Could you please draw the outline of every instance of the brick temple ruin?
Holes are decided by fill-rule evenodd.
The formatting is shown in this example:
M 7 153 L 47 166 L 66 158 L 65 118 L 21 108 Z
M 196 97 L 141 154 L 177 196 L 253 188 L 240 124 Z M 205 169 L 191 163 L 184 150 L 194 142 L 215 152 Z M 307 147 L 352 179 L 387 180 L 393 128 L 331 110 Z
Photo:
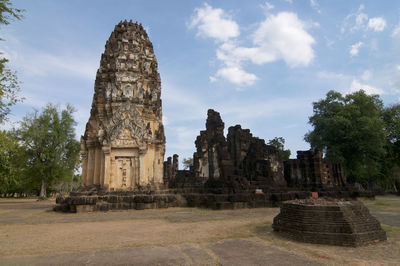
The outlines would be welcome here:
M 82 187 L 68 196 L 57 198 L 56 210 L 71 212 L 122 209 L 138 209 L 195 206 L 219 209 L 275 206 L 286 200 L 309 198 L 311 191 L 317 191 L 321 196 L 344 197 L 371 196 L 369 192 L 362 192 L 347 184 L 341 165 L 327 163 L 322 157 L 322 152 L 317 150 L 299 151 L 296 158 L 283 162 L 276 148 L 253 136 L 248 129 L 242 129 L 240 125 L 229 128 L 227 137 L 224 136 L 224 124 L 219 113 L 210 109 L 207 114 L 206 129 L 200 133 L 195 142 L 196 148 L 193 158 L 194 165 L 188 170 L 179 170 L 178 154 L 164 161 L 165 139 L 162 120 L 161 83 L 153 47 L 146 32 L 140 24 L 124 21 L 116 26 L 105 46 L 105 51 L 102 55 L 94 86 L 94 94 L 90 116 L 85 132 L 81 139 L 82 173 Z
M 193 165 L 189 171 L 178 171 L 178 156 L 174 155 L 172 166 L 170 157 L 164 164 L 165 170 L 164 175 L 165 181 L 172 187 L 184 187 L 191 184 L 224 189 L 224 192 L 235 192 L 255 188 L 269 190 L 270 188 L 285 189 L 290 187 L 316 190 L 326 188 L 337 189 L 346 188 L 346 182 L 343 170 L 340 164 L 329 164 L 323 158 L 322 152 L 318 150 L 297 151 L 297 159 L 292 159 L 285 161 L 281 159 L 279 150 L 273 146 L 265 144 L 264 140 L 253 136 L 248 129 L 242 129 L 240 125 L 229 127 L 227 137 L 224 136 L 224 124 L 218 112 L 209 109 L 206 124 L 206 130 L 201 131 L 195 142 L 196 150 L 193 156 Z

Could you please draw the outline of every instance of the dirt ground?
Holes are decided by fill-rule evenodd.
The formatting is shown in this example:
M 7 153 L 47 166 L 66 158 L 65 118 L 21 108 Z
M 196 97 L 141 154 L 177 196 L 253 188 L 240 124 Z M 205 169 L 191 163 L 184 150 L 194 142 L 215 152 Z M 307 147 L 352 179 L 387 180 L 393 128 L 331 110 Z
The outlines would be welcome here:
M 51 212 L 55 200 L 37 201 L 33 199 L 0 199 L 0 265 L 162 265 L 339 265 L 400 265 L 400 197 L 392 196 L 379 196 L 375 201 L 367 200 L 363 201 L 373 215 L 379 219 L 387 233 L 388 241 L 358 248 L 329 246 L 294 242 L 283 238 L 273 232 L 271 227 L 273 219 L 279 212 L 279 208 L 266 208 L 218 211 L 193 208 L 178 208 L 68 214 Z

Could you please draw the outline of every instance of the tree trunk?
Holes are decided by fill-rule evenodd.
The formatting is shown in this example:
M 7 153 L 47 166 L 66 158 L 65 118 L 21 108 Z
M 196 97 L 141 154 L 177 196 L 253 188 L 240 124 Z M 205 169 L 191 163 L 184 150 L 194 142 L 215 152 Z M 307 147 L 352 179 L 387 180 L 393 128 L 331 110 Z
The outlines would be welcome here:
M 46 181 L 43 179 L 42 178 L 41 188 L 39 197 L 45 198 L 47 194 L 46 191 Z

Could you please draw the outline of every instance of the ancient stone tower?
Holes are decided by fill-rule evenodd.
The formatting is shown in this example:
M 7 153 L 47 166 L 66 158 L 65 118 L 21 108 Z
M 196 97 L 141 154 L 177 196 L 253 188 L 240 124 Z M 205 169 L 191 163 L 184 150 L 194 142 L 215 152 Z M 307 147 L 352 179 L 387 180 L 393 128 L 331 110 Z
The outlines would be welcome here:
M 105 46 L 105 51 L 102 55 L 95 82 L 93 99 L 90 116 L 84 135 L 81 139 L 82 171 L 82 182 L 84 186 L 97 184 L 108 190 L 130 190 L 143 186 L 157 186 L 163 182 L 163 162 L 165 150 L 165 139 L 162 121 L 161 86 L 160 76 L 157 69 L 157 61 L 154 54 L 153 47 L 146 32 L 140 24 L 125 21 L 119 23 L 115 28 Z

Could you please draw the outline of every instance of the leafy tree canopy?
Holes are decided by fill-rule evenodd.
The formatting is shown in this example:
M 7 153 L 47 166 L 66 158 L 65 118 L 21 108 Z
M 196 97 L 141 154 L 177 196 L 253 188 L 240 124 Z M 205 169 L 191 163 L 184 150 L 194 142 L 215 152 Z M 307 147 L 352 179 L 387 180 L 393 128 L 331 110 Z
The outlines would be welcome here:
M 190 168 L 193 164 L 193 158 L 183 158 L 182 165 L 183 163 L 184 169 L 185 170 L 189 170 Z
M 386 149 L 386 155 L 382 162 L 382 172 L 389 182 L 389 187 L 386 187 L 386 189 L 393 189 L 396 193 L 398 190 L 398 185 L 400 185 L 400 105 L 396 104 L 385 108 L 381 116 L 384 123 L 386 139 L 385 147 Z
M 324 99 L 313 103 L 313 110 L 314 114 L 309 118 L 309 122 L 314 128 L 305 135 L 305 140 L 310 143 L 312 148 L 319 148 L 324 151 L 328 160 L 335 163 L 343 163 L 349 182 L 359 182 L 366 186 L 369 183 L 374 182 L 381 174 L 380 161 L 386 152 L 385 147 L 385 127 L 384 123 L 380 117 L 383 111 L 383 104 L 378 95 L 367 95 L 364 91 L 360 91 L 350 94 L 344 96 L 338 92 L 334 91 L 329 91 Z
M 58 107 L 49 103 L 44 110 L 40 113 L 36 110 L 33 114 L 27 115 L 20 123 L 20 128 L 16 131 L 16 135 L 26 152 L 26 176 L 30 178 L 32 185 L 40 186 L 40 197 L 46 197 L 46 188 L 58 181 L 72 178 L 74 170 L 79 161 L 78 157 L 80 148 L 79 142 L 74 139 L 75 135 L 74 130 L 76 123 L 72 116 L 74 109 L 70 104 L 64 110 L 58 111 Z
M 11 23 L 9 22 L 13 19 L 15 19 L 19 20 L 22 18 L 22 14 L 24 10 L 16 8 L 13 7 L 12 3 L 8 0 L 0 0 L 0 24 L 7 25 Z
M 275 137 L 274 139 L 270 140 L 269 139 L 268 145 L 272 145 L 273 146 L 279 150 L 280 156 L 282 160 L 287 160 L 290 158 L 291 152 L 289 149 L 285 150 L 284 148 L 285 140 L 283 137 Z
M 5 120 L 7 116 L 10 112 L 10 107 L 23 99 L 18 96 L 18 94 L 20 91 L 19 83 L 17 78 L 16 73 L 7 68 L 6 68 L 5 64 L 8 60 L 4 59 L 0 59 L 0 124 Z
M 18 165 L 18 160 L 22 151 L 18 143 L 18 140 L 8 132 L 4 131 L 0 131 L 0 193 L 17 193 L 21 192 L 22 188 L 21 179 L 20 173 Z
M 0 58 L 0 124 L 2 123 L 10 111 L 10 106 L 23 99 L 18 97 L 18 93 L 20 90 L 19 83 L 15 72 L 12 71 L 6 67 L 6 63 L 9 61 L 5 58 Z M 8 25 L 13 18 L 19 20 L 22 18 L 22 14 L 23 10 L 16 8 L 14 8 L 9 0 L 0 0 L 0 25 Z

